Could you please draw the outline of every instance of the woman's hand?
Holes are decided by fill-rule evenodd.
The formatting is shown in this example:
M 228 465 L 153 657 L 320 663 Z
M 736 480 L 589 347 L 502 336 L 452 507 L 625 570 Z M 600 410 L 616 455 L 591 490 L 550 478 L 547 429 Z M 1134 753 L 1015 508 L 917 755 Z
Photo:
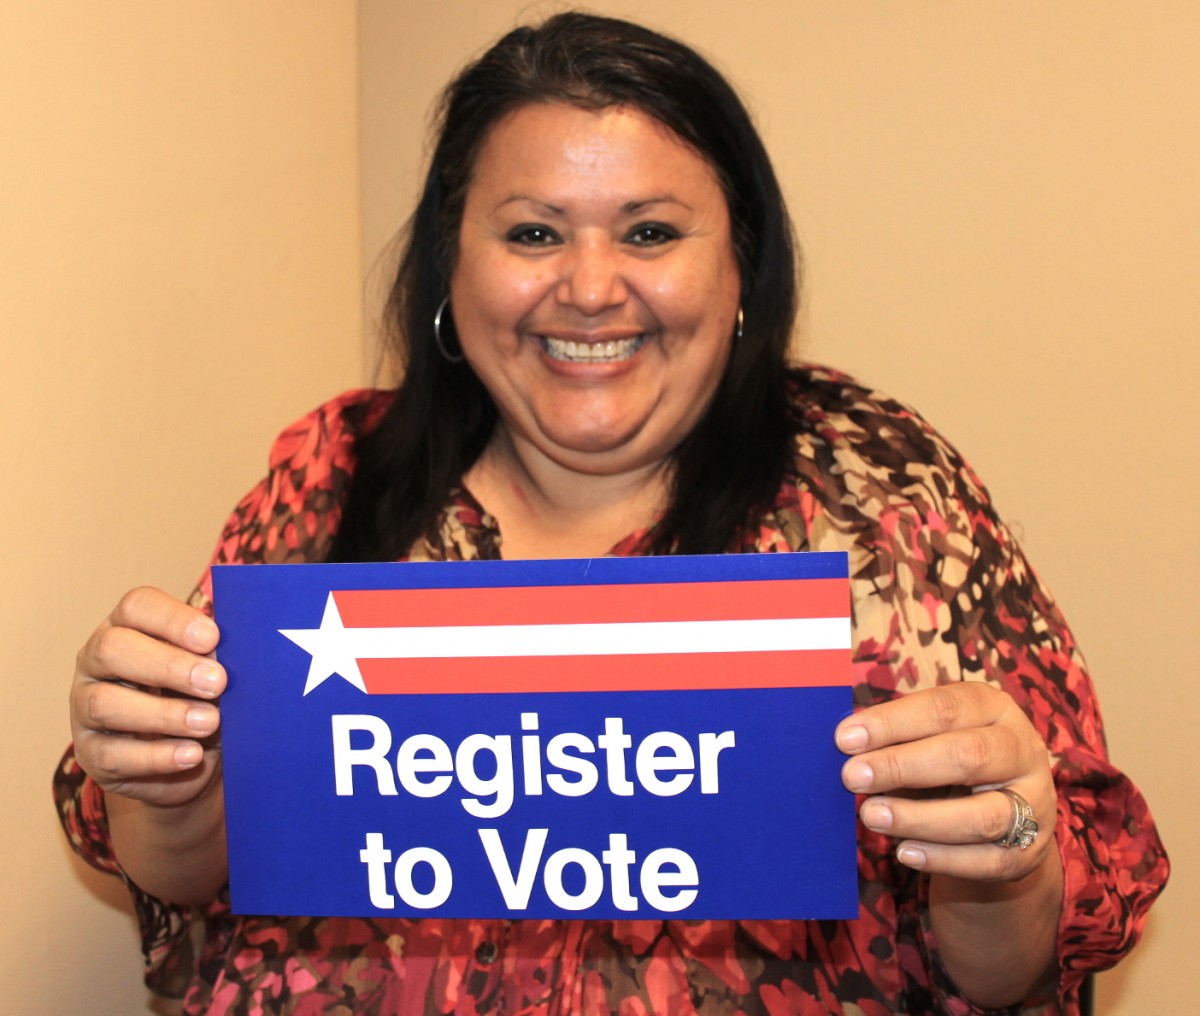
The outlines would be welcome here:
M 128 592 L 79 652 L 70 700 L 76 760 L 104 791 L 113 849 L 127 876 L 148 893 L 173 904 L 207 904 L 227 879 L 223 799 L 216 734 L 220 720 L 215 701 L 227 684 L 224 670 L 210 658 L 220 635 L 209 617 L 159 590 L 145 587 Z
M 1055 838 L 1057 799 L 1045 742 L 1009 695 L 981 682 L 966 682 L 920 691 L 861 711 L 839 723 L 835 736 L 838 746 L 852 757 L 843 766 L 843 784 L 853 792 L 868 795 L 859 812 L 865 827 L 897 839 L 896 856 L 901 863 L 931 875 L 928 898 L 931 926 L 944 965 L 962 992 L 978 1004 L 999 1009 L 1023 1000 L 1046 988 L 1056 978 L 1058 922 L 1062 904 L 1063 873 Z M 997 845 L 1013 824 L 1013 802 L 997 788 L 1009 788 L 1027 800 L 1039 828 L 1035 841 L 1025 849 Z
M 835 738 L 840 749 L 853 757 L 842 767 L 843 784 L 854 793 L 870 795 L 861 807 L 860 817 L 866 828 L 898 839 L 897 859 L 921 871 L 975 880 L 1020 880 L 1039 866 L 1053 850 L 1057 803 L 1046 744 L 1009 695 L 981 682 L 964 682 L 920 691 L 861 711 L 839 723 Z M 1040 829 L 1035 842 L 1026 849 L 999 847 L 996 842 L 1010 830 L 1014 808 L 1008 795 L 989 791 L 1008 787 L 1027 800 Z
M 158 806 L 186 805 L 211 789 L 219 771 L 219 750 L 214 741 L 220 718 L 214 700 L 223 692 L 226 679 L 222 667 L 209 657 L 218 643 L 217 625 L 201 612 L 156 589 L 145 587 L 128 592 L 79 652 L 70 698 L 71 723 L 76 756 L 83 769 L 108 793 Z

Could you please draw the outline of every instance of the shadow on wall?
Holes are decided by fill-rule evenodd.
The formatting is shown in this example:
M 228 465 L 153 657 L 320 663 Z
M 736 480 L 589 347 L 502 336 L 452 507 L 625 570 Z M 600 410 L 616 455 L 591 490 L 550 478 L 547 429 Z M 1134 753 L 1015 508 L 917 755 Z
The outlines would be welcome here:
M 1111 970 L 1097 975 L 1094 990 L 1095 1004 L 1094 1008 L 1095 1016 L 1104 1016 L 1123 1007 L 1132 1012 L 1134 997 L 1129 984 L 1140 959 L 1152 952 L 1158 939 L 1156 916 L 1153 909 L 1147 919 L 1142 938 L 1133 953 Z
M 101 902 L 130 915 L 131 933 L 135 944 L 137 940 L 136 920 L 133 914 L 131 900 L 128 891 L 120 880 L 114 876 L 105 874 L 93 868 L 76 855 L 63 838 L 59 836 L 59 844 L 66 854 L 76 879 L 90 895 Z
M 133 912 L 129 892 L 118 878 L 97 871 L 76 855 L 60 836 L 60 845 L 67 856 L 69 865 L 77 883 L 92 897 L 103 904 L 127 915 L 129 921 L 128 948 L 136 952 L 140 947 L 136 918 Z M 147 990 L 144 1012 L 150 1016 L 178 1016 L 181 1012 L 181 1002 L 162 998 Z

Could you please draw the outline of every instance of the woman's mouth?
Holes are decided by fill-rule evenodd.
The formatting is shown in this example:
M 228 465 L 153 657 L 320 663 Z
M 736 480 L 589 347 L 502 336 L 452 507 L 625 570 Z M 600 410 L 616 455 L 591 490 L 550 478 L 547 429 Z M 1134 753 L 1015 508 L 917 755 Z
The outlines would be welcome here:
M 647 336 L 643 333 L 634 337 L 590 343 L 539 336 L 539 341 L 544 352 L 556 361 L 571 363 L 613 363 L 632 358 L 645 343 Z

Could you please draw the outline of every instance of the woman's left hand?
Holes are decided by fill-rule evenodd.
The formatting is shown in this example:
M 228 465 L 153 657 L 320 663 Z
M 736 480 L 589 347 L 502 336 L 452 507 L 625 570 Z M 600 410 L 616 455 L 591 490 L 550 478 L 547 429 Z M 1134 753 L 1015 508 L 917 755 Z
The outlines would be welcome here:
M 982 682 L 964 682 L 920 691 L 857 712 L 840 723 L 835 734 L 838 747 L 851 756 L 842 769 L 843 784 L 854 793 L 869 795 L 859 811 L 865 827 L 900 840 L 895 851 L 900 862 L 923 872 L 979 881 L 1017 881 L 1035 871 L 1054 848 L 1057 801 L 1046 744 L 1010 695 Z M 996 843 L 1010 831 L 1014 810 L 1010 797 L 994 790 L 1009 787 L 1027 801 L 1039 826 L 1035 841 L 1026 849 L 1001 847 Z

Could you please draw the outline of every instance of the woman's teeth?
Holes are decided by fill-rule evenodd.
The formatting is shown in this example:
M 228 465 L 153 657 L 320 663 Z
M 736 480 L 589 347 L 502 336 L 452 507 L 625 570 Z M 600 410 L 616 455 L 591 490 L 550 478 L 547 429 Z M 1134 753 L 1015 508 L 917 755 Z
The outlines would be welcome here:
M 541 337 L 542 347 L 553 359 L 566 362 L 581 363 L 602 363 L 617 362 L 633 356 L 644 345 L 645 334 L 631 338 L 595 343 L 582 343 L 545 337 Z

